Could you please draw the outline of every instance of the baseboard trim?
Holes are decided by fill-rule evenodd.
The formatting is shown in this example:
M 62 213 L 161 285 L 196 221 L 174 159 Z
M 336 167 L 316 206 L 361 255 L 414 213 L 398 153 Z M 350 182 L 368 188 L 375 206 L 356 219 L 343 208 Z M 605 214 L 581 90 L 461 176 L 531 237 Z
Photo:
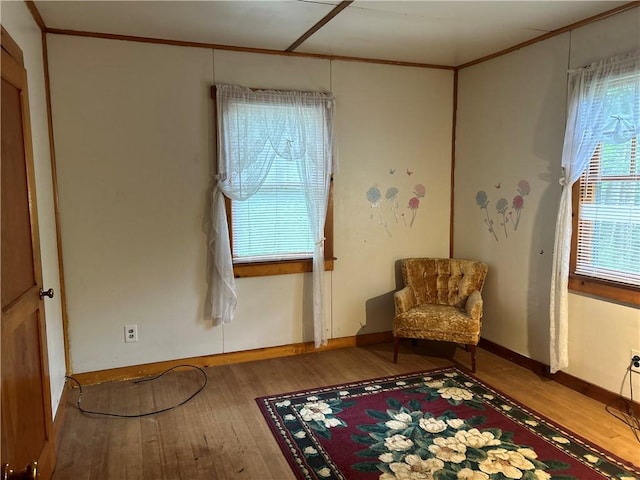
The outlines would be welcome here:
M 209 367 L 304 354 L 351 347 L 389 342 L 393 340 L 392 332 L 385 332 L 366 334 L 339 338 L 329 339 L 327 344 L 316 349 L 313 342 L 308 342 L 234 352 L 187 358 L 102 370 L 98 371 L 74 374 L 74 378 L 83 385 L 90 385 L 114 381 L 127 380 L 144 377 L 160 373 L 170 368 L 185 364 L 194 365 L 200 367 Z
M 554 374 L 550 374 L 550 367 L 543 363 L 520 354 L 486 339 L 482 338 L 479 343 L 479 347 L 497 355 L 532 371 L 538 375 L 552 380 L 564 386 L 602 403 L 620 410 L 627 413 L 627 402 L 631 405 L 636 416 L 640 416 L 640 403 L 627 400 L 618 394 L 561 371 Z

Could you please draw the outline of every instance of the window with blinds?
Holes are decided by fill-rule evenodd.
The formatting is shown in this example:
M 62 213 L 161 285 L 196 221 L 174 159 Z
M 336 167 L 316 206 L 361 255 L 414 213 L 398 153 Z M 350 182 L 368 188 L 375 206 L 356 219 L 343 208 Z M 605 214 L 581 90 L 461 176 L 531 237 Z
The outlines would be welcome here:
M 314 243 L 307 210 L 305 185 L 300 177 L 298 161 L 277 155 L 265 148 L 264 155 L 273 155 L 273 162 L 264 182 L 256 194 L 244 201 L 231 201 L 232 258 L 235 264 L 259 262 L 272 262 L 292 260 L 309 259 L 313 257 Z M 306 105 L 298 115 L 305 120 L 305 155 L 315 158 L 322 158 L 326 133 L 322 104 L 315 106 Z M 285 109 L 293 107 L 264 104 L 255 105 L 249 104 L 236 107 L 245 109 L 248 116 L 255 115 L 256 119 L 246 133 L 249 138 L 264 136 L 265 123 L 260 120 L 264 109 Z
M 274 161 L 265 181 L 259 191 L 252 197 L 244 201 L 232 202 L 232 246 L 234 262 L 248 262 L 271 261 L 311 258 L 313 254 L 313 241 L 307 213 L 304 187 L 301 182 L 295 163 L 278 157 Z
M 625 143 L 619 144 L 599 144 L 586 170 L 580 180 L 578 208 L 577 239 L 575 258 L 575 273 L 587 277 L 640 287 L 640 168 L 638 164 L 638 139 L 635 137 Z

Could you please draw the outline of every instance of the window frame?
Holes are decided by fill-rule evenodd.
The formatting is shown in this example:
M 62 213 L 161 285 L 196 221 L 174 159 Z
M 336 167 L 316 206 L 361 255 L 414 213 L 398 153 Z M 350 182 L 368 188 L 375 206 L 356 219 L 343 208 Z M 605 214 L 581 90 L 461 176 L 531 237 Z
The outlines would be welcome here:
M 574 184 L 572 188 L 572 234 L 571 243 L 570 266 L 568 285 L 569 290 L 594 296 L 603 299 L 638 307 L 640 306 L 640 288 L 635 286 L 578 274 L 576 270 L 579 229 L 579 209 L 581 193 L 584 183 L 584 173 Z M 636 136 L 631 151 L 637 166 L 640 163 L 638 157 L 640 140 Z M 594 162 L 600 162 L 602 144 L 599 144 L 589 162 L 590 166 Z
M 251 277 L 313 272 L 313 257 L 303 259 L 243 262 L 233 261 L 234 278 L 244 278 Z M 324 271 L 334 271 L 334 245 L 333 241 L 334 233 L 334 217 L 333 206 L 334 180 L 332 175 L 330 181 L 327 210 L 324 231 L 325 242 L 324 249 Z M 230 248 L 233 255 L 232 206 L 232 200 L 224 194 Z M 216 152 L 218 140 L 216 87 L 214 84 L 211 88 L 211 95 L 213 102 L 213 126 L 215 134 Z

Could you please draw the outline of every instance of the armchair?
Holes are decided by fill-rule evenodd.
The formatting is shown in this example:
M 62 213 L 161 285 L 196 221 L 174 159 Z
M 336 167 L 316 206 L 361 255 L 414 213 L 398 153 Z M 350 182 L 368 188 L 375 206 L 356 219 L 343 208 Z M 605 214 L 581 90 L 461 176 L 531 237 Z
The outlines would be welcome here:
M 476 347 L 480 338 L 481 322 L 483 311 L 483 303 L 481 292 L 488 269 L 487 265 L 478 261 L 455 259 L 425 258 L 407 258 L 400 261 L 403 280 L 405 287 L 394 293 L 395 315 L 393 323 L 394 349 L 394 363 L 397 363 L 398 350 L 400 338 L 423 339 L 452 342 L 463 344 L 471 354 L 472 372 L 476 371 Z

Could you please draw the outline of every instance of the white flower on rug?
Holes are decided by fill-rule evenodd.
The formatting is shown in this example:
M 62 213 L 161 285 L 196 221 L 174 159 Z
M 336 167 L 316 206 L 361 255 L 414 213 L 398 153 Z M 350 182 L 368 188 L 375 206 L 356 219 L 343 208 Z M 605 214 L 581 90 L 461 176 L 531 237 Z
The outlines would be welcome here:
M 529 459 L 537 459 L 538 455 L 537 454 L 533 449 L 529 448 L 520 448 L 516 451 L 521 454 L 525 457 Z
M 294 434 L 294 435 L 296 438 L 301 439 L 306 438 L 306 432 L 302 431 L 299 431 Z
M 588 454 L 583 457 L 588 461 L 592 463 L 596 463 L 600 460 L 599 457 L 592 455 Z
M 363 389 L 366 391 L 373 391 L 383 388 L 379 385 L 373 385 L 371 386 L 367 386 Z
M 287 414 L 283 417 L 285 421 L 295 421 L 296 419 L 296 417 L 292 414 Z
M 536 480 L 549 480 L 551 479 L 551 475 L 546 472 L 542 470 L 535 470 L 534 473 Z M 621 480 L 624 480 L 625 477 L 622 477 Z
M 487 446 L 496 446 L 501 444 L 501 441 L 495 438 L 491 432 L 480 432 L 478 429 L 474 428 L 467 431 L 458 431 L 455 435 L 455 437 L 459 442 L 468 447 L 477 448 L 481 448 Z
M 389 463 L 393 461 L 394 458 L 392 453 L 386 452 L 378 456 L 378 459 L 383 462 L 385 463 Z
M 483 398 L 487 399 L 488 400 L 493 400 L 495 397 L 493 395 L 489 394 L 483 394 Z
M 409 427 L 413 420 L 410 414 L 402 412 L 394 414 L 390 414 L 391 420 L 385 422 L 385 426 L 391 430 L 403 430 Z
M 403 422 L 407 424 L 411 423 L 413 420 L 412 416 L 409 414 L 404 412 L 400 412 L 400 413 L 390 415 L 392 419 L 397 420 Z
M 525 423 L 531 426 L 537 426 L 540 424 L 536 421 L 532 420 L 526 420 Z
M 402 386 L 406 385 L 406 382 L 404 381 L 397 381 L 396 384 L 398 386 Z
M 303 408 L 300 410 L 300 414 L 304 421 L 320 421 L 324 420 L 326 415 L 330 415 L 332 411 L 330 407 L 327 403 L 323 402 L 310 402 L 304 404 Z
M 432 480 L 434 473 L 444 467 L 444 463 L 437 459 L 432 458 L 425 460 L 416 455 L 408 455 L 404 458 L 404 462 L 395 462 L 388 465 L 394 475 L 386 473 L 382 474 L 379 478 L 381 480 Z
M 403 435 L 397 434 L 390 437 L 386 438 L 384 442 L 385 446 L 388 450 L 395 451 L 405 451 L 411 449 L 413 446 L 413 441 Z
M 452 373 L 446 373 L 444 374 L 445 376 L 450 378 L 454 378 L 458 376 L 458 374 L 454 372 L 450 372 Z
M 318 475 L 324 478 L 331 476 L 331 472 L 329 468 L 325 467 L 317 471 Z
M 396 420 L 390 420 L 386 422 L 385 423 L 385 424 L 389 429 L 394 430 L 403 430 L 407 428 L 408 424 L 402 421 Z
M 303 451 L 305 455 L 309 456 L 312 455 L 316 455 L 318 452 L 315 448 L 311 446 L 306 446 Z
M 312 402 L 319 400 L 317 396 L 309 396 L 308 398 L 307 396 L 307 401 Z
M 275 404 L 277 408 L 278 407 L 287 407 L 291 405 L 291 404 L 290 400 L 283 400 L 285 401 L 278 402 Z
M 442 398 L 457 401 L 469 400 L 473 399 L 473 393 L 466 389 L 461 388 L 457 387 L 445 387 L 438 389 L 437 393 L 438 392 Z
M 350 395 L 350 392 L 348 391 L 340 391 L 339 390 L 338 395 L 342 397 Z
M 460 480 L 488 480 L 490 477 L 485 473 L 478 471 L 473 470 L 469 468 L 464 468 L 457 473 L 457 478 Z
M 489 450 L 487 453 L 488 457 L 479 463 L 480 470 L 490 475 L 493 474 L 501 473 L 508 478 L 513 479 L 520 479 L 523 475 L 522 470 L 532 470 L 536 467 L 520 453 L 501 448 L 499 449 Z
M 447 429 L 447 424 L 442 420 L 437 419 L 433 418 L 421 418 L 419 421 L 419 426 L 424 430 L 432 434 L 439 433 Z
M 439 437 L 434 439 L 433 444 L 428 447 L 428 450 L 439 459 L 446 462 L 460 463 L 466 459 L 466 446 L 458 441 L 455 437 Z
M 435 381 L 426 381 L 425 384 L 427 387 L 432 388 L 440 388 L 444 386 L 444 382 L 441 380 L 437 380 Z
M 464 420 L 459 419 L 455 418 L 457 419 L 451 419 L 447 420 L 447 424 L 451 427 L 455 429 L 459 429 L 464 426 L 465 426 L 465 424 Z
M 513 408 L 512 407 L 508 405 L 504 405 L 504 404 L 500 407 L 505 411 L 509 411 Z
M 334 417 L 330 418 L 325 418 L 323 421 L 324 426 L 327 428 L 331 428 L 336 427 L 342 425 L 342 422 L 338 419 Z
M 565 444 L 569 444 L 570 442 L 569 440 L 563 437 L 559 436 L 553 436 L 552 439 L 553 440 L 558 443 Z

